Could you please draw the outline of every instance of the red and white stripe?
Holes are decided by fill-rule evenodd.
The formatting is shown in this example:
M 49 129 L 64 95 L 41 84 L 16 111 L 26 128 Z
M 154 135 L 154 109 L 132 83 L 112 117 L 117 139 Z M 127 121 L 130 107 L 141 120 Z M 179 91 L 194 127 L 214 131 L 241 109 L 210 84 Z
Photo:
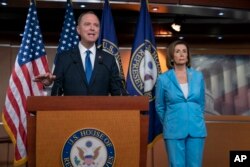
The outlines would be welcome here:
M 19 161 L 21 163 L 27 159 L 27 115 L 26 100 L 28 96 L 43 96 L 42 85 L 32 81 L 34 76 L 48 72 L 49 70 L 47 59 L 45 55 L 33 61 L 20 66 L 19 65 L 16 58 L 15 65 L 9 80 L 9 86 L 7 90 L 5 104 L 3 112 L 3 118 L 4 124 L 8 126 L 6 128 L 13 142 L 15 150 L 15 165 L 18 165 Z

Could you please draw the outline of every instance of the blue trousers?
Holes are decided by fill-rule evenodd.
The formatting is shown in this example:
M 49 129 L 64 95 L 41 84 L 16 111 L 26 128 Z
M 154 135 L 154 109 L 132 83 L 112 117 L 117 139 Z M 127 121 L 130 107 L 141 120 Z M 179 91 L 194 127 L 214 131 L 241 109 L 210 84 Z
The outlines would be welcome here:
M 183 139 L 165 139 L 165 144 L 168 156 L 169 163 L 169 167 L 202 167 L 203 149 L 204 151 L 205 138 L 202 138 L 192 137 L 189 136 Z

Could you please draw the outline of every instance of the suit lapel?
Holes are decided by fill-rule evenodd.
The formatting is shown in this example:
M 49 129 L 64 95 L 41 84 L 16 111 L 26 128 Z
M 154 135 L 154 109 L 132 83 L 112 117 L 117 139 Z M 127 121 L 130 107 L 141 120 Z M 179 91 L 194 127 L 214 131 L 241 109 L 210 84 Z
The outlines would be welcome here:
M 173 68 L 170 72 L 170 80 L 176 87 L 178 89 L 182 92 L 182 90 L 181 89 L 178 81 L 176 75 L 174 71 L 174 70 Z
M 190 91 L 194 88 L 192 88 L 193 78 L 192 74 L 193 74 L 192 70 L 189 68 L 187 68 L 187 73 L 188 89 L 188 94 L 187 99 L 191 94 L 192 92 Z M 184 99 L 184 95 L 179 84 L 178 80 L 174 71 L 174 70 L 173 68 L 170 72 L 170 79 L 172 82 L 180 92 L 182 95 Z
M 193 81 L 194 83 L 193 78 L 193 73 L 191 69 L 189 68 L 187 68 L 187 73 L 188 87 L 188 98 L 190 96 L 192 92 L 191 91 L 193 90 L 192 85 Z
M 76 62 L 76 65 L 77 71 L 86 85 L 88 85 L 87 82 L 88 84 L 87 79 L 85 73 L 85 72 L 82 61 L 79 49 L 77 48 L 75 48 L 70 56 L 72 57 L 73 62 Z

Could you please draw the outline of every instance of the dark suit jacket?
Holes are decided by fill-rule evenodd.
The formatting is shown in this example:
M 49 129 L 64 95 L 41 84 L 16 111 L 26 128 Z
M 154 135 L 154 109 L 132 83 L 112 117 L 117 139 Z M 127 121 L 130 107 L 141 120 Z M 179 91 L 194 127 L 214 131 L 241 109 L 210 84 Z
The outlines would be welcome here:
M 56 75 L 56 79 L 53 85 L 51 95 L 76 95 L 74 96 L 81 95 L 110 95 L 108 94 L 115 95 L 123 95 L 122 81 L 119 75 L 119 71 L 114 56 L 111 55 L 99 49 L 96 50 L 96 54 L 94 66 L 92 73 L 91 79 L 88 85 L 83 65 L 80 54 L 79 48 L 77 47 L 69 51 L 64 52 L 57 56 L 56 64 L 55 66 L 54 75 Z

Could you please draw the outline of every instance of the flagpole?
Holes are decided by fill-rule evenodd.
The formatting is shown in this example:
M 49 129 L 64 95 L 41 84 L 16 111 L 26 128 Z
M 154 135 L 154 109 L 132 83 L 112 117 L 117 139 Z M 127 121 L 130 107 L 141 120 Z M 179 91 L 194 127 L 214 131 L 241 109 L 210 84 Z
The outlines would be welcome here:
M 151 156 L 151 167 L 154 167 L 154 148 L 153 145 L 149 151 Z
M 154 167 L 154 145 L 151 146 L 153 147 L 150 147 L 149 151 L 151 156 L 151 167 Z M 146 6 L 148 9 L 149 4 L 148 0 L 146 0 Z M 141 0 L 141 1 L 142 1 L 143 0 Z

